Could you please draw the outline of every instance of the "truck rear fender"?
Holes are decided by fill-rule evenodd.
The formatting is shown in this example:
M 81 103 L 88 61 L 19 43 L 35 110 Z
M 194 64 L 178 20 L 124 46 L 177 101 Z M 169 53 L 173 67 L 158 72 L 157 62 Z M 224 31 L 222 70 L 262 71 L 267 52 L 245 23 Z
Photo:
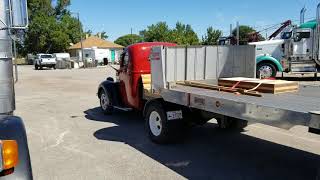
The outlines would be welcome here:
M 275 58 L 271 56 L 265 55 L 263 56 L 256 57 L 258 58 L 256 59 L 257 65 L 261 63 L 272 63 L 277 69 L 277 71 L 282 72 L 283 72 L 283 68 L 280 62 Z
M 103 91 L 103 90 L 109 93 L 112 102 L 114 106 L 122 107 L 121 106 L 122 102 L 119 94 L 119 84 L 118 82 L 114 82 L 111 78 L 108 78 L 107 80 L 101 83 L 98 89 L 98 90 L 97 94 L 100 99 L 101 92 Z

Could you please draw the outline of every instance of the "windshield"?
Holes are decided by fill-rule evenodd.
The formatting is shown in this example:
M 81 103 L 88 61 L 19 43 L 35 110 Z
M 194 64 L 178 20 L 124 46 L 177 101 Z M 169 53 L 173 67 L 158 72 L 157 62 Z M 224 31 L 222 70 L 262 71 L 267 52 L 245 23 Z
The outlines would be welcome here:
M 51 55 L 41 55 L 41 58 L 53 58 L 53 56 Z
M 281 37 L 281 39 L 290 39 L 292 36 L 292 32 L 284 32 Z

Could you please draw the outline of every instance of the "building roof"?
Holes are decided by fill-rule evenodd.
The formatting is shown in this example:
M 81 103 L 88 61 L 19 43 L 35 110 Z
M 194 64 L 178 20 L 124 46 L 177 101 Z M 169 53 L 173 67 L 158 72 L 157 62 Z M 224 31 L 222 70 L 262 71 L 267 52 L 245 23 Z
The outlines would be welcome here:
M 106 49 L 111 48 L 125 48 L 122 46 L 109 41 L 104 40 L 95 36 L 92 36 L 84 40 L 83 41 L 83 48 L 93 48 L 91 47 L 104 48 Z M 69 50 L 76 49 L 81 49 L 81 44 L 79 41 L 79 43 L 72 45 L 74 46 L 69 47 Z
M 300 25 L 299 28 L 306 28 L 315 29 L 317 25 L 317 21 L 316 20 L 312 20 L 310 21 L 309 21 Z

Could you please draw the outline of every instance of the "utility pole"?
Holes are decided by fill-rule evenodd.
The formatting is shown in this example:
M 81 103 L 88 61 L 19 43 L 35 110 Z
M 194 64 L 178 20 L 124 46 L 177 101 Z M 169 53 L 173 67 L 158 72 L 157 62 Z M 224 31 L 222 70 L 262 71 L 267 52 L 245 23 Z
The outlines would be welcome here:
M 81 50 L 81 60 L 84 64 L 84 68 L 86 68 L 86 63 L 84 58 L 83 43 L 83 38 L 82 33 L 83 35 L 82 28 L 80 18 L 80 14 L 79 12 L 75 13 L 77 14 L 77 17 L 79 25 L 80 38 Z
M 240 26 L 238 21 L 237 23 L 237 44 L 239 47 L 240 43 Z
M 133 29 L 131 27 L 131 39 L 130 37 L 131 41 L 131 44 L 133 44 Z

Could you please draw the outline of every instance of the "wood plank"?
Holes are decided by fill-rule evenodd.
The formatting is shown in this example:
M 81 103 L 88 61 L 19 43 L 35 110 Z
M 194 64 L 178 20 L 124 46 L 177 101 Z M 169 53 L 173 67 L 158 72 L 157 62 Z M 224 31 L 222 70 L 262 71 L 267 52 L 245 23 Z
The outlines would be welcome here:
M 223 79 L 219 79 L 218 84 L 220 86 L 232 87 L 236 86 L 236 88 L 247 89 L 251 89 L 256 88 L 255 90 L 259 92 L 266 93 L 278 94 L 280 93 L 293 92 L 298 91 L 299 87 L 299 83 L 298 82 L 294 82 L 279 80 L 263 80 L 247 78 L 221 78 Z
M 202 82 L 194 81 L 185 81 L 181 82 L 176 82 L 176 84 L 181 85 L 194 87 L 207 89 L 212 90 L 225 92 L 232 93 L 238 94 L 237 93 L 245 95 L 260 97 L 263 95 L 256 91 L 246 91 L 245 89 L 241 89 L 237 88 L 232 89 L 229 87 L 220 86 L 216 85 L 208 84 Z

